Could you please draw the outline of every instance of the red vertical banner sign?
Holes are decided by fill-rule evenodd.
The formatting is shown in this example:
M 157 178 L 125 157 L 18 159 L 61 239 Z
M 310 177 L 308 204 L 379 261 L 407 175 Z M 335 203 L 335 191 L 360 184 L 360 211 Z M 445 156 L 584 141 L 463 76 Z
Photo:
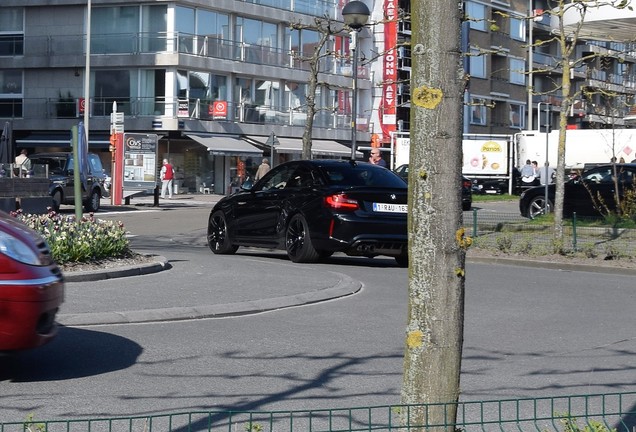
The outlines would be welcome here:
M 396 82 L 398 77 L 397 72 L 397 16 L 398 12 L 397 7 L 397 0 L 384 0 L 384 12 L 386 20 L 384 27 L 385 40 L 384 45 L 383 66 L 383 86 L 382 99 L 380 103 L 380 118 L 382 133 L 382 143 L 389 143 L 391 140 L 390 133 L 396 130 Z
M 124 146 L 123 133 L 118 132 L 113 134 L 114 142 L 115 140 L 115 147 L 113 155 L 113 164 L 114 168 L 111 174 L 111 204 L 117 206 L 121 206 L 123 199 L 123 185 L 124 171 L 123 167 L 124 159 Z

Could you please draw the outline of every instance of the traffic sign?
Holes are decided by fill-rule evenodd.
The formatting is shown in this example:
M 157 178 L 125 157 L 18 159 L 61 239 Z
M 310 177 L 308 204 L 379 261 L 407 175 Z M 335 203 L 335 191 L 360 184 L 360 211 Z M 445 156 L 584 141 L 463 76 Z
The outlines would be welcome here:
M 111 118 L 111 123 L 115 123 L 115 124 L 124 122 L 124 113 L 122 112 L 112 112 L 111 115 L 110 120 Z
M 280 143 L 278 139 L 274 133 L 272 132 L 268 138 L 265 144 L 271 147 L 279 145 Z

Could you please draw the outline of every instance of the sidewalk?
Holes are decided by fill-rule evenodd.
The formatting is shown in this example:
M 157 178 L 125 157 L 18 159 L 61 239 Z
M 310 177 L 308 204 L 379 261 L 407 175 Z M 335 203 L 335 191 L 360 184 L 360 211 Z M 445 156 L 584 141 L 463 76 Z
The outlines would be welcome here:
M 159 209 L 164 208 L 190 206 L 212 206 L 218 202 L 225 195 L 211 194 L 190 193 L 186 194 L 174 194 L 172 198 L 167 198 L 163 199 L 159 196 L 158 206 L 155 206 L 155 199 L 153 195 L 143 195 L 131 197 L 129 205 L 123 204 L 120 206 L 115 206 L 111 204 L 111 198 L 102 198 L 101 203 L 101 211 L 117 211 L 132 210 L 138 207 L 142 207 L 146 208 L 150 207 Z M 126 201 L 122 200 L 122 203 Z

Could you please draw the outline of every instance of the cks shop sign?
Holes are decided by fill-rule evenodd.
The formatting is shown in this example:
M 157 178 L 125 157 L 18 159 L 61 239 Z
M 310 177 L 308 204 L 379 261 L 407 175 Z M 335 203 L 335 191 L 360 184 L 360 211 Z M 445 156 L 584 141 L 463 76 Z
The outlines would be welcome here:
M 384 10 L 386 21 L 384 25 L 385 35 L 385 53 L 383 59 L 383 86 L 382 99 L 380 105 L 380 117 L 382 133 L 382 142 L 387 143 L 391 141 L 390 133 L 396 130 L 396 97 L 397 65 L 397 52 L 396 48 L 397 42 L 397 0 L 384 0 Z

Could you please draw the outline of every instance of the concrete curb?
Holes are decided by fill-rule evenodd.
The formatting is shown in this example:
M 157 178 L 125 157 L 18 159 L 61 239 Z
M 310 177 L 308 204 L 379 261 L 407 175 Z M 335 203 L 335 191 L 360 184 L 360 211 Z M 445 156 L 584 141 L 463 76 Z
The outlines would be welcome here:
M 342 279 L 334 286 L 296 295 L 268 298 L 235 303 L 141 310 L 72 314 L 59 314 L 57 320 L 59 324 L 69 326 L 109 325 L 122 324 L 176 321 L 246 315 L 316 303 L 352 295 L 360 291 L 362 287 L 362 283 L 344 275 L 340 275 Z
M 156 256 L 155 261 L 140 265 L 134 265 L 88 271 L 68 272 L 64 272 L 65 281 L 70 282 L 76 282 L 97 281 L 124 277 L 144 275 L 155 273 L 168 269 L 171 267 L 166 258 L 161 256 Z

